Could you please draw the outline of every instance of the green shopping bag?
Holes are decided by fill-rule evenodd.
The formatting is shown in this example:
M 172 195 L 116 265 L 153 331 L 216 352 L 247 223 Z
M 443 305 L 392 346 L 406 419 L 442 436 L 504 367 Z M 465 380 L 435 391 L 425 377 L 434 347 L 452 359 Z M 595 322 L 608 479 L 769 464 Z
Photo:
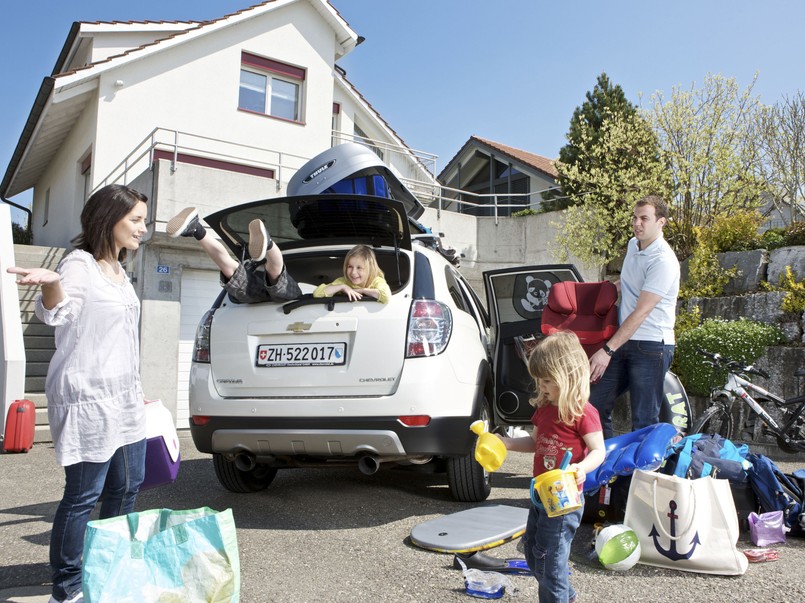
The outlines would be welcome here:
M 191 510 L 154 509 L 119 517 L 89 522 L 85 536 L 82 582 L 84 601 L 88 603 L 142 603 L 147 602 L 170 603 L 238 603 L 240 591 L 240 567 L 235 525 L 231 509 L 220 512 L 204 507 Z

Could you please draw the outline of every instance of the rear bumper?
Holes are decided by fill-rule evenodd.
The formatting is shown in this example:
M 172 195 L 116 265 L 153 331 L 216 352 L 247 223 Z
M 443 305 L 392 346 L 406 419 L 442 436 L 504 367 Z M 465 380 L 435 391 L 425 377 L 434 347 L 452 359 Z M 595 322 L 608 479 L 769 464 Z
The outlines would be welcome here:
M 428 426 L 420 427 L 408 427 L 392 417 L 342 418 L 271 418 L 249 417 L 212 417 L 204 426 L 189 424 L 195 447 L 201 452 L 230 454 L 248 452 L 258 457 L 301 457 L 344 458 L 368 454 L 390 458 L 436 456 L 462 456 L 471 452 L 476 437 L 469 430 L 469 425 L 477 416 L 478 408 L 473 416 L 432 418 Z

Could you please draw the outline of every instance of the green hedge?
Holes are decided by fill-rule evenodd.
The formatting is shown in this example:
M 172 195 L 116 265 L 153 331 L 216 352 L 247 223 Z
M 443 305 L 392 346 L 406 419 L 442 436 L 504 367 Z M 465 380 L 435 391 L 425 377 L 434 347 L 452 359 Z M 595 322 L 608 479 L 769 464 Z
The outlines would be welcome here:
M 698 326 L 684 331 L 678 336 L 672 369 L 679 377 L 689 395 L 708 396 L 711 383 L 712 368 L 703 362 L 707 359 L 697 352 L 697 348 L 745 363 L 753 363 L 761 357 L 768 346 L 779 344 L 783 341 L 783 335 L 780 329 L 774 326 L 757 322 L 742 318 L 738 320 L 706 319 Z

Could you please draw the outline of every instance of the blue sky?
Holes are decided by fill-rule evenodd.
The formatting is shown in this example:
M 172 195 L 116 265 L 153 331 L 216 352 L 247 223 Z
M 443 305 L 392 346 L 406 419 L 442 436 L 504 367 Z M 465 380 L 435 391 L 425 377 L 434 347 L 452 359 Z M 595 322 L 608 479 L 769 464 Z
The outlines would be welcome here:
M 636 104 L 647 105 L 652 94 L 659 90 L 669 97 L 674 87 L 700 86 L 707 72 L 735 78 L 743 89 L 759 74 L 754 91 L 766 105 L 805 89 L 805 2 L 798 0 L 751 2 L 744 0 L 584 0 L 552 2 L 532 0 L 330 0 L 345 19 L 366 41 L 340 62 L 348 77 L 411 148 L 437 154 L 439 172 L 472 134 L 553 158 L 559 154 L 574 109 L 580 105 L 602 71 Z M 51 72 L 73 21 L 116 20 L 201 20 L 215 18 L 257 3 L 249 0 L 31 0 L 6 3 L 0 29 L 0 68 L 6 88 L 0 96 L 0 169 L 4 174 L 43 78 Z M 11 200 L 27 206 L 31 194 L 23 192 Z

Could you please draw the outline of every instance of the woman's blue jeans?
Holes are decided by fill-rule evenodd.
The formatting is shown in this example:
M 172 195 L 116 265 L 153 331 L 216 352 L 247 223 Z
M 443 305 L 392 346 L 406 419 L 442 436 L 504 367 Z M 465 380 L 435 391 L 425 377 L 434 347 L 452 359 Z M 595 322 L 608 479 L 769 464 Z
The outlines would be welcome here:
M 100 511 L 101 519 L 128 514 L 134 510 L 135 500 L 144 477 L 146 443 L 144 439 L 138 442 L 119 448 L 108 461 L 102 463 L 80 462 L 64 468 L 66 480 L 64 494 L 55 515 L 50 544 L 50 561 L 53 572 L 52 596 L 60 601 L 81 591 L 81 564 L 86 526 L 97 502 L 103 496 Z
M 567 603 L 575 598 L 576 594 L 570 583 L 568 563 L 573 539 L 583 514 L 583 507 L 561 516 L 549 517 L 543 506 L 531 503 L 523 540 L 525 557 L 529 567 L 539 584 L 539 603 Z

